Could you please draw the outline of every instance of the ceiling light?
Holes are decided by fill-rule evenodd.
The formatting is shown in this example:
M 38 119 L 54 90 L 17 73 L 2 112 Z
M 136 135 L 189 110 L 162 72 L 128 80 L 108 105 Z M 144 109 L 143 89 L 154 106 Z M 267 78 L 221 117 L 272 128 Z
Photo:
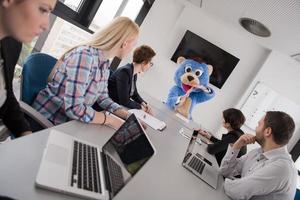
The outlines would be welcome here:
M 248 18 L 244 18 L 244 17 L 239 19 L 239 22 L 243 28 L 244 28 L 249 32 L 258 36 L 263 37 L 269 37 L 271 34 L 270 30 L 263 24 L 260 22 L 254 19 Z

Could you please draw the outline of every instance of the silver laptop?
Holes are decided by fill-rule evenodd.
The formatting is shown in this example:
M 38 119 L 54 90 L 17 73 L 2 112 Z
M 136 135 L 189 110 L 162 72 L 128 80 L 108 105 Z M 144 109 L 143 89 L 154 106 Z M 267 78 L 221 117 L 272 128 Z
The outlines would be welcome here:
M 102 152 L 98 146 L 82 141 L 71 136 L 54 130 L 50 133 L 40 166 L 36 180 L 36 185 L 43 188 L 87 198 L 105 200 L 114 197 L 155 153 L 154 148 L 134 114 L 132 114 L 126 121 L 114 134 L 103 147 Z
M 214 166 L 210 156 L 206 156 L 203 152 L 204 147 L 199 145 L 204 145 L 198 137 L 197 139 L 198 133 L 199 132 L 195 131 L 194 131 L 189 143 L 184 159 L 182 165 L 191 172 L 208 184 L 215 189 L 217 189 L 219 175 L 217 162 L 215 162 L 215 166 Z M 197 143 L 196 145 L 194 144 Z

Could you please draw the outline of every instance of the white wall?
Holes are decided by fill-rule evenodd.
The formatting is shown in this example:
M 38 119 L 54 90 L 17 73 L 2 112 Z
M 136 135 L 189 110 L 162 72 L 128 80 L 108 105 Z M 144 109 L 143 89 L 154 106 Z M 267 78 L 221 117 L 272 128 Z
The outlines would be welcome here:
M 162 100 L 166 99 L 169 90 L 173 85 L 173 75 L 176 69 L 176 65 L 170 59 L 187 29 L 188 29 L 239 58 L 240 61 L 221 89 L 212 86 L 216 92 L 216 97 L 210 101 L 200 104 L 194 109 L 193 116 L 194 120 L 212 131 L 217 131 L 221 123 L 221 111 L 229 107 L 235 107 L 239 100 L 262 65 L 270 51 L 265 49 L 239 33 L 240 30 L 235 29 L 222 22 L 222 19 L 218 19 L 199 8 L 185 1 L 167 0 L 155 1 L 144 22 L 141 27 L 141 34 L 138 44 L 147 44 L 151 46 L 156 50 L 155 67 L 140 78 L 138 84 L 139 90 L 144 90 L 156 98 Z
M 272 51 L 263 65 L 261 69 L 248 88 L 242 97 L 240 101 L 237 106 L 239 109 L 243 105 L 249 95 L 252 91 L 258 81 L 264 82 L 265 84 L 270 86 L 273 90 L 297 104 L 300 105 L 300 95 L 299 91 L 300 87 L 300 63 L 296 61 L 289 56 L 288 56 L 276 51 Z M 300 129 L 298 128 L 295 132 L 288 146 L 289 150 L 296 144 L 300 137 Z M 298 118 L 294 120 L 299 123 L 295 126 L 300 126 Z M 245 126 L 243 130 L 247 130 Z

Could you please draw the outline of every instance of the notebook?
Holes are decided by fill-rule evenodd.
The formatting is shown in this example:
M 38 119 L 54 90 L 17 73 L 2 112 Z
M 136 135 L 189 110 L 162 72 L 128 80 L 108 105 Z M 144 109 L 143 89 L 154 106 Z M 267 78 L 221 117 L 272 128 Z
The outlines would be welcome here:
M 133 177 L 155 153 L 154 149 L 144 130 L 135 116 L 131 115 L 126 121 L 112 136 L 101 149 L 96 145 L 92 144 L 55 130 L 51 130 L 44 152 L 36 180 L 36 186 L 55 191 L 69 194 L 91 199 L 98 199 L 105 200 L 113 198 Z
M 166 127 L 166 123 L 158 119 L 142 110 L 138 109 L 130 109 L 129 111 L 130 113 L 134 113 L 138 119 L 142 121 L 148 125 L 152 128 L 156 130 L 163 131 Z
M 215 189 L 217 189 L 217 186 L 219 177 L 218 166 L 213 166 L 212 161 L 207 157 L 201 153 L 202 151 L 198 148 L 204 148 L 199 145 L 205 145 L 202 143 L 196 143 L 198 134 L 198 131 L 194 131 L 189 143 L 182 165 L 191 172 L 203 181 Z

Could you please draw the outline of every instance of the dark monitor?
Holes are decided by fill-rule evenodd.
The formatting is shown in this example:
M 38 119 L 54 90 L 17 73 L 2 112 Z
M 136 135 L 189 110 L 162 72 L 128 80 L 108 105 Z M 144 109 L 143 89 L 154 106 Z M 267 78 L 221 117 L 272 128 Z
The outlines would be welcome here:
M 210 83 L 214 85 L 219 88 L 221 88 L 232 72 L 239 61 L 239 58 L 236 57 L 227 52 L 197 35 L 188 30 L 187 30 L 185 34 L 173 55 L 171 59 L 172 61 L 176 62 L 178 57 L 182 56 L 188 59 L 192 59 L 197 61 L 203 63 L 209 64 L 213 66 L 213 72 L 210 78 Z

